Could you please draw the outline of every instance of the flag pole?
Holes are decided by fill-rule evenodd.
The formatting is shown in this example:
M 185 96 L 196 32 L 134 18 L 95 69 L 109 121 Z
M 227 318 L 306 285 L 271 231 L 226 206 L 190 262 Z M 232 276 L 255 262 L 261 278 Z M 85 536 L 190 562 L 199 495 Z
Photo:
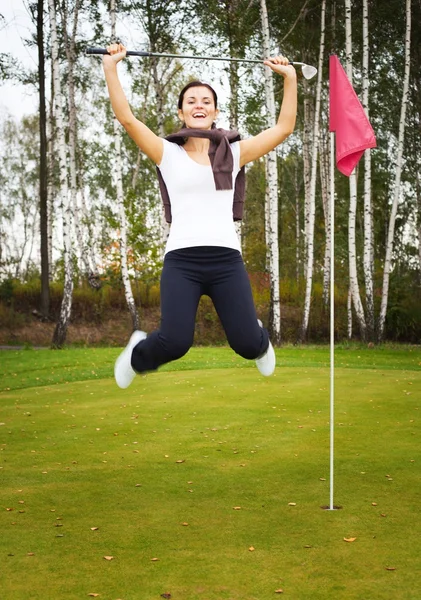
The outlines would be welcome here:
M 331 241 L 330 264 L 330 501 L 329 510 L 334 510 L 333 500 L 334 492 L 334 390 L 334 318 L 335 314 L 334 309 L 334 263 L 335 245 L 334 228 L 335 224 L 334 213 L 334 193 L 335 189 L 334 182 L 335 152 L 335 134 L 332 130 L 330 133 L 330 216 Z

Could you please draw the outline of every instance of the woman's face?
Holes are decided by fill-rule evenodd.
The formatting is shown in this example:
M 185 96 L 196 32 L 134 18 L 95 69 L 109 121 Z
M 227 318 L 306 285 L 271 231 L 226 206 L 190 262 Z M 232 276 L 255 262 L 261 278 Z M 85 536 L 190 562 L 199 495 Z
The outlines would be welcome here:
M 185 93 L 183 98 L 182 109 L 178 109 L 178 116 L 185 124 L 189 128 L 210 129 L 220 111 L 215 108 L 215 104 L 212 92 L 206 86 L 198 86 L 196 87 L 190 87 Z

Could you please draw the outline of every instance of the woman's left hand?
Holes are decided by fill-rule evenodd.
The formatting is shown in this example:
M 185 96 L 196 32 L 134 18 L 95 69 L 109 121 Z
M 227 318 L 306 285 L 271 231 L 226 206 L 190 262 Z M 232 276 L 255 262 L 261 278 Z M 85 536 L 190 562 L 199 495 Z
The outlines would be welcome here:
M 281 74 L 284 78 L 291 77 L 296 77 L 296 72 L 294 66 L 290 64 L 287 58 L 283 56 L 278 56 L 274 57 L 271 57 L 265 60 L 264 59 L 264 64 L 270 68 L 276 73 Z

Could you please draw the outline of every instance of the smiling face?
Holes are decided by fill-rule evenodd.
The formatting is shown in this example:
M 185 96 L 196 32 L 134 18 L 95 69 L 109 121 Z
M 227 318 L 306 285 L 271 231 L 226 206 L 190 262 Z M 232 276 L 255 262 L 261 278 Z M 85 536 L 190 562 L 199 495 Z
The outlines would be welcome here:
M 215 107 L 215 103 L 212 92 L 205 86 L 196 86 L 188 88 L 184 95 L 181 109 L 178 110 L 178 116 L 184 122 L 186 127 L 190 128 L 211 129 L 213 123 L 219 113 L 218 109 Z

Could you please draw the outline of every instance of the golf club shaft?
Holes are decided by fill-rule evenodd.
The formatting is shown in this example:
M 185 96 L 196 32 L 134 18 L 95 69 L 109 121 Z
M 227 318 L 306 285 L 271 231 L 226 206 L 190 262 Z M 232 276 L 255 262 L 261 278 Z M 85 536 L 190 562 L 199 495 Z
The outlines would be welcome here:
M 259 64 L 263 65 L 263 60 L 236 58 L 225 57 L 205 56 L 181 55 L 177 54 L 155 53 L 144 51 L 136 51 L 126 50 L 126 56 L 154 57 L 169 58 L 178 58 L 200 60 L 213 60 L 220 61 L 241 62 Z M 104 55 L 109 54 L 105 48 L 97 48 L 89 47 L 85 50 L 87 55 Z M 289 64 L 296 66 L 304 64 L 300 62 L 290 62 Z

